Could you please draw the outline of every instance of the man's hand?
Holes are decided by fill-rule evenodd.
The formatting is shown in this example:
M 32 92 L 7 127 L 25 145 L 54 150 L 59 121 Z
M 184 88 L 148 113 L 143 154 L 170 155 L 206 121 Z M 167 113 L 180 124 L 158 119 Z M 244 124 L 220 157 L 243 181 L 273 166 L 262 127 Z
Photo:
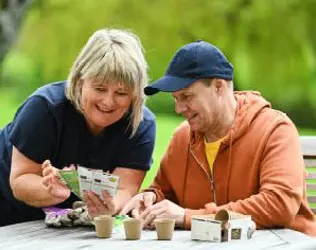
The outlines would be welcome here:
M 120 213 L 120 214 L 125 215 L 129 213 L 131 213 L 132 217 L 137 218 L 139 218 L 140 213 L 142 213 L 145 209 L 150 207 L 155 203 L 156 199 L 156 194 L 153 192 L 144 192 L 136 195 L 123 207 Z
M 66 200 L 70 197 L 71 191 L 66 184 L 65 184 L 59 179 L 61 178 L 59 174 L 58 169 L 52 166 L 50 161 L 46 160 L 42 165 L 42 173 L 43 177 L 41 182 L 45 187 L 50 195 L 55 198 L 56 202 L 60 203 Z M 71 167 L 69 168 L 64 168 L 64 170 L 69 170 L 74 168 Z
M 84 192 L 84 194 L 83 198 L 88 210 L 90 216 L 93 218 L 100 215 L 114 215 L 116 212 L 116 206 L 112 198 L 107 192 L 103 190 L 102 193 L 103 201 L 95 194 L 92 192 Z
M 177 227 L 183 228 L 184 226 L 184 221 L 185 209 L 170 201 L 166 199 L 160 202 L 159 202 L 154 205 L 147 208 L 140 214 L 140 218 L 143 219 L 143 227 L 151 228 L 155 227 L 153 222 L 155 218 L 167 217 L 175 219 L 175 223 Z

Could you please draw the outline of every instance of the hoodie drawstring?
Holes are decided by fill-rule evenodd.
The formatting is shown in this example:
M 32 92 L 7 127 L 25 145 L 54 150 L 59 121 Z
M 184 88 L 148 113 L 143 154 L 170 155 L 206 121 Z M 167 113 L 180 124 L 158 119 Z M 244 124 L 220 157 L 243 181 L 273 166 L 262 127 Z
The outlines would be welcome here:
M 230 132 L 229 146 L 229 150 L 228 148 L 229 152 L 228 165 L 228 176 L 227 181 L 228 179 L 227 186 L 227 190 L 226 199 L 227 197 L 226 203 L 228 203 L 229 198 L 229 194 L 230 186 L 229 188 L 230 183 L 231 171 L 231 163 L 232 153 L 233 131 L 231 133 Z M 233 127 L 232 129 L 233 130 Z

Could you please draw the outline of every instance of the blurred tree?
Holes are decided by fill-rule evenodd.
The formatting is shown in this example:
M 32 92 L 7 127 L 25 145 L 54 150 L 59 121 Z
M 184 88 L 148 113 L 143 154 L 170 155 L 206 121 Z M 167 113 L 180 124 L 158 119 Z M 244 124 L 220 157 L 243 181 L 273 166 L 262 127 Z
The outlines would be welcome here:
M 31 0 L 1 0 L 0 3 L 0 66 L 13 43 L 16 37 L 20 27 L 22 19 L 24 16 L 27 8 L 31 2 Z
M 217 0 L 116 0 L 98 1 L 76 0 L 36 0 L 24 25 L 18 44 L 7 59 L 5 70 L 11 81 L 19 85 L 19 94 L 24 96 L 40 85 L 52 81 L 66 78 L 72 63 L 88 37 L 97 29 L 105 27 L 125 28 L 130 29 L 140 36 L 146 52 L 151 80 L 154 80 L 162 76 L 172 56 L 180 46 L 198 39 L 203 39 L 217 45 L 234 65 L 234 80 L 240 90 L 251 89 L 260 91 L 275 107 L 284 111 L 300 126 L 316 126 L 316 55 L 316 27 L 315 22 L 316 0 L 288 0 L 284 1 L 266 0 L 233 0 L 229 1 Z M 169 94 L 161 94 L 148 98 L 148 105 L 156 112 L 173 112 L 173 101 Z M 25 75 L 16 80 L 16 72 L 20 72 L 22 68 Z M 31 72 L 27 77 L 25 72 Z M 16 64 L 20 66 L 17 71 Z

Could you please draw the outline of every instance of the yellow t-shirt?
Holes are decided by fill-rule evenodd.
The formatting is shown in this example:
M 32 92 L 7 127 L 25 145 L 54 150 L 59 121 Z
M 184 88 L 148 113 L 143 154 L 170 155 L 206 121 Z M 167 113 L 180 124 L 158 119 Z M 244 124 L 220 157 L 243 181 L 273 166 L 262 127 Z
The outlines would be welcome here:
M 211 175 L 212 173 L 213 163 L 214 163 L 217 153 L 219 149 L 220 145 L 224 138 L 222 138 L 214 142 L 213 142 L 208 143 L 204 137 L 205 150 L 208 162 L 210 169 Z

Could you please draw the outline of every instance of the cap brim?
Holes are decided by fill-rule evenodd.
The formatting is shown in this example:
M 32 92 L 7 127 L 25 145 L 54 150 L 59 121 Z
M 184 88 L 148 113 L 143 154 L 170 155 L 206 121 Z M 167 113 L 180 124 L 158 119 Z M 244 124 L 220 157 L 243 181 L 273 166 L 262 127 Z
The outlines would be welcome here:
M 153 95 L 159 92 L 159 91 L 166 92 L 174 92 L 187 87 L 198 79 L 194 78 L 185 78 L 174 76 L 170 76 L 166 75 L 168 76 L 164 76 L 151 84 L 151 85 L 144 88 L 144 91 L 146 95 Z

